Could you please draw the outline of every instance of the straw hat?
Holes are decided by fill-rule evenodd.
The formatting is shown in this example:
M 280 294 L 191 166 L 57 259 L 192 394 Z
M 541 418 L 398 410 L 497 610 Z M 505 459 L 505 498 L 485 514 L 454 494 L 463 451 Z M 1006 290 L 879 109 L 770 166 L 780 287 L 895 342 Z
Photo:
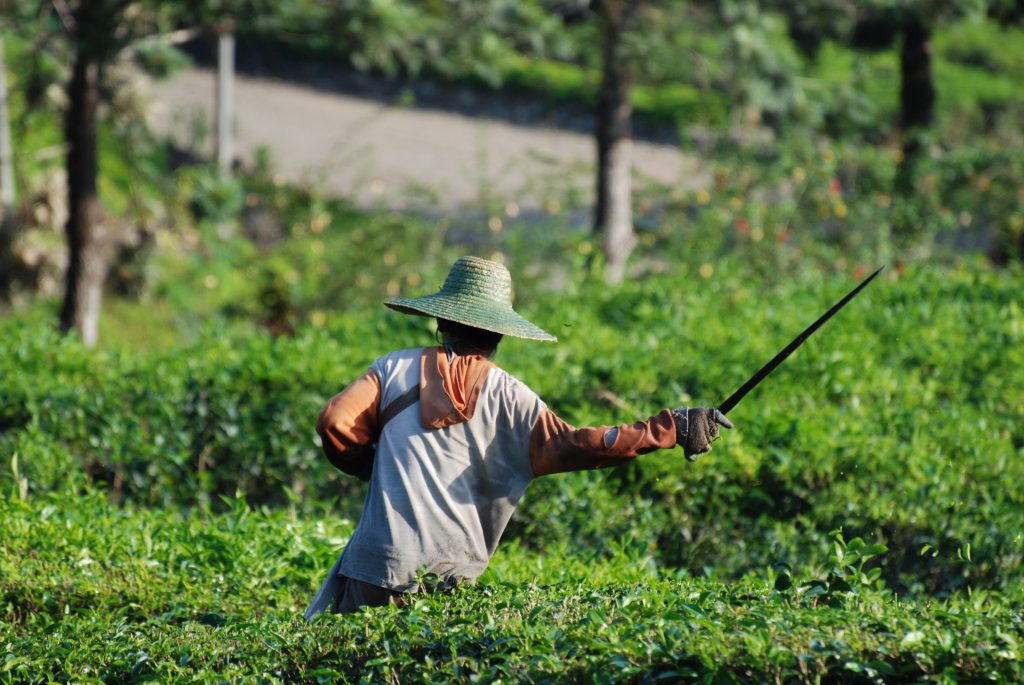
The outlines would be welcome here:
M 512 307 L 512 281 L 508 269 L 500 263 L 470 256 L 464 256 L 455 261 L 440 291 L 432 295 L 413 298 L 400 298 L 387 301 L 385 305 L 402 313 L 440 318 L 505 335 L 532 340 L 557 341 L 556 337 L 546 332 L 515 312 Z

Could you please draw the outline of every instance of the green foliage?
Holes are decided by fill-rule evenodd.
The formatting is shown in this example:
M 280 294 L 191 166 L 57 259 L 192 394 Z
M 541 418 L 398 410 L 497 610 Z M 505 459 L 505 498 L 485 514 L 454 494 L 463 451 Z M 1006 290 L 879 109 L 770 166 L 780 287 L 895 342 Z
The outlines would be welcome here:
M 823 533 L 841 524 L 855 537 L 872 538 L 892 549 L 883 571 L 888 582 L 901 592 L 937 592 L 968 586 L 1005 587 L 1020 580 L 1019 490 L 1010 485 L 1023 477 L 1019 420 L 1024 320 L 1016 300 L 1021 274 L 968 266 L 946 269 L 911 267 L 876 283 L 733 413 L 739 428 L 728 434 L 712 456 L 690 466 L 671 453 L 651 455 L 624 469 L 541 479 L 531 489 L 508 534 L 534 549 L 570 539 L 576 553 L 613 554 L 616 539 L 647 551 L 662 566 L 731 578 L 778 561 L 804 566 L 821 553 Z M 218 495 L 243 494 L 255 502 L 288 504 L 292 493 L 303 493 L 297 507 L 308 509 L 336 499 L 341 510 L 353 515 L 361 503 L 359 484 L 334 473 L 320 455 L 311 426 L 321 405 L 387 350 L 431 343 L 429 322 L 373 306 L 323 316 L 322 328 L 303 326 L 295 339 L 231 333 L 213 327 L 189 346 L 156 353 L 90 352 L 31 325 L 5 324 L 0 350 L 6 381 L 0 391 L 0 452 L 19 455 L 20 472 L 32 495 L 58 489 L 67 478 L 105 482 L 112 496 L 143 504 L 216 506 Z M 583 281 L 558 298 L 545 297 L 524 282 L 526 310 L 562 339 L 556 347 L 506 341 L 499 362 L 536 389 L 552 408 L 577 425 L 634 421 L 667 406 L 717 402 L 850 286 L 848 276 L 779 262 L 788 274 L 783 282 L 771 269 L 760 275 L 730 258 L 718 256 L 714 280 L 689 271 L 648 278 L 611 290 Z M 973 544 L 973 563 L 959 563 L 953 550 Z M 921 558 L 919 551 L 925 543 L 941 550 L 937 558 Z
M 192 197 L 195 212 L 197 216 L 212 223 L 221 223 L 232 219 L 238 216 L 244 205 L 244 191 L 241 182 L 235 177 L 222 174 L 209 167 L 204 167 L 197 176 Z
M 0 454 L 19 456 L 19 476 L 0 474 L 35 494 L 59 489 L 64 481 L 105 483 L 114 499 L 149 505 L 218 507 L 218 496 L 242 493 L 254 503 L 287 504 L 301 491 L 300 510 L 336 499 L 340 510 L 353 514 L 360 506 L 360 487 L 332 472 L 320 455 L 312 429 L 318 409 L 380 353 L 433 341 L 429 321 L 388 313 L 378 303 L 389 296 L 430 292 L 440 284 L 453 258 L 466 252 L 507 259 L 516 276 L 518 303 L 563 340 L 557 347 L 503 343 L 500 363 L 534 387 L 565 418 L 579 425 L 627 422 L 679 403 L 717 402 L 873 264 L 889 263 L 888 280 L 872 286 L 863 309 L 852 307 L 776 375 L 738 410 L 741 426 L 710 459 L 688 468 L 669 455 L 654 455 L 622 470 L 540 480 L 508 533 L 533 549 L 572 539 L 573 553 L 615 555 L 614 540 L 635 546 L 665 567 L 730 578 L 777 562 L 801 565 L 822 552 L 823 533 L 838 526 L 892 549 L 882 572 L 889 586 L 901 592 L 943 592 L 967 586 L 1005 587 L 1019 577 L 1017 467 L 1022 438 L 1013 418 L 1021 396 L 1019 266 L 995 273 L 948 252 L 996 233 L 1009 242 L 1024 226 L 1019 200 L 1024 172 L 1013 152 L 990 143 L 951 149 L 936 144 L 918 167 L 918 193 L 910 199 L 892 195 L 896 149 L 786 138 L 772 145 L 713 150 L 709 190 L 641 189 L 638 200 L 639 239 L 634 280 L 614 291 L 580 276 L 594 244 L 568 227 L 566 214 L 499 221 L 495 232 L 462 218 L 430 219 L 388 212 L 367 214 L 280 183 L 265 158 L 253 174 L 222 183 L 206 168 L 185 168 L 164 182 L 167 213 L 179 227 L 163 234 L 147 300 L 109 310 L 106 325 L 123 337 L 109 352 L 89 353 L 33 324 L 1 323 Z M 900 216 L 924 217 L 929 225 L 905 247 L 889 239 Z M 963 565 L 953 552 L 970 544 L 975 562 Z M 142 178 L 160 179 L 157 156 Z M 941 552 L 922 559 L 924 544 Z M 255 225 L 271 226 L 266 241 Z
M 865 569 L 866 564 L 873 558 L 888 551 L 886 545 L 878 544 L 868 545 L 859 537 L 854 538 L 847 543 L 843 537 L 841 528 L 828 533 L 833 541 L 834 564 L 825 579 L 814 579 L 794 586 L 792 578 L 792 570 L 788 564 L 778 562 L 773 566 L 776 573 L 774 584 L 775 591 L 783 592 L 794 590 L 798 597 L 816 604 L 819 600 L 831 605 L 844 605 L 851 597 L 875 590 L 884 591 L 885 583 L 880 577 L 883 570 L 879 567 Z
M 831 607 L 817 598 L 776 591 L 769 579 L 754 574 L 735 584 L 654 574 L 624 555 L 611 563 L 553 563 L 551 557 L 534 558 L 518 548 L 507 547 L 478 585 L 415 599 L 407 609 L 384 608 L 307 622 L 299 615 L 351 529 L 347 520 L 315 522 L 227 500 L 224 514 L 114 509 L 95 494 L 0 499 L 0 517 L 5 523 L 0 552 L 0 682 L 116 682 L 269 678 L 293 682 L 580 682 L 610 682 L 694 679 L 706 682 L 938 680 L 1020 680 L 1020 598 L 976 592 L 939 601 L 912 602 L 864 587 L 853 599 Z
M 524 540 L 573 539 L 581 549 L 600 548 L 608 536 L 630 537 L 640 544 L 655 544 L 660 559 L 701 573 L 729 573 L 781 559 L 804 559 L 817 534 L 844 523 L 859 535 L 877 536 L 894 551 L 887 574 L 907 586 L 933 590 L 1012 571 L 1022 551 L 1014 511 L 1019 505 L 1009 472 L 1020 445 L 1014 414 L 1021 401 L 1013 372 L 1019 341 L 994 350 L 986 336 L 1018 338 L 1012 285 L 999 296 L 986 275 L 971 269 L 958 273 L 919 272 L 880 286 L 803 350 L 734 413 L 743 430 L 726 436 L 723 457 L 703 460 L 690 470 L 669 455 L 651 455 L 632 469 L 570 477 L 563 483 L 539 482 L 516 525 L 524 526 Z M 604 298 L 592 295 L 588 308 L 576 316 L 574 328 L 587 332 L 587 355 L 578 373 L 566 351 L 552 350 L 546 367 L 562 369 L 567 378 L 531 380 L 552 405 L 585 423 L 615 420 L 600 404 L 603 386 L 640 409 L 682 403 L 718 401 L 845 290 L 833 287 L 823 292 L 814 275 L 763 298 L 753 293 L 764 288 L 732 274 L 720 263 L 721 279 L 698 287 L 701 302 L 687 299 L 685 287 L 663 286 L 674 304 L 667 310 L 644 304 L 665 297 L 654 290 L 625 288 Z M 950 557 L 956 547 L 981 536 L 1001 549 L 988 571 L 963 567 Z M 942 545 L 943 560 L 922 564 L 916 554 L 924 542 Z M 624 343 L 622 334 L 600 335 L 602 315 L 619 331 L 648 331 Z M 992 299 L 991 305 L 970 304 L 958 298 L 972 290 Z M 704 316 L 707 301 L 719 303 L 718 317 Z M 815 303 L 801 296 L 801 291 L 823 293 Z M 958 373 L 977 374 L 974 381 L 954 381 Z M 975 533 L 961 526 L 973 525 L 992 515 Z M 689 316 L 700 317 L 698 339 Z M 748 329 L 762 332 L 754 340 L 744 334 Z M 710 356 L 686 350 L 715 350 Z
M 153 40 L 149 41 L 140 41 L 134 50 L 134 57 L 146 73 L 156 78 L 165 78 L 190 65 L 190 60 L 185 54 L 167 42 L 160 40 Z
M 802 67 L 798 52 L 786 38 L 786 25 L 781 17 L 766 12 L 754 2 L 725 2 L 721 10 L 726 28 L 727 53 L 730 57 L 722 87 L 738 105 L 747 108 L 759 118 L 764 117 L 777 128 L 784 121 L 815 121 L 819 115 L 811 110 L 811 104 L 796 78 Z
M 951 62 L 975 67 L 991 73 L 1011 74 L 1018 73 L 1024 68 L 1024 44 L 1021 40 L 1024 30 L 1014 26 L 1001 26 L 990 20 L 962 21 L 936 36 L 935 45 L 937 52 L 943 55 Z M 993 49 L 992 41 L 997 35 L 1000 39 L 998 49 Z
M 255 500 L 285 501 L 286 488 L 302 492 L 310 478 L 310 468 L 326 480 L 319 485 L 320 495 L 328 495 L 337 479 L 318 466 L 313 457 L 313 435 L 308 417 L 315 416 L 323 397 L 343 384 L 333 367 L 348 357 L 343 351 L 321 357 L 316 371 L 307 366 L 309 352 L 288 345 L 287 354 L 277 353 L 281 344 L 265 338 L 204 343 L 202 356 L 181 348 L 150 365 L 120 367 L 116 356 L 106 360 L 108 373 L 95 373 L 105 365 L 103 358 L 80 350 L 65 356 L 60 365 L 45 371 L 47 357 L 66 346 L 54 333 L 39 337 L 18 329 L 9 331 L 11 359 L 23 362 L 25 371 L 5 384 L 3 424 L 25 429 L 4 434 L 4 454 L 19 454 L 25 475 L 40 488 L 58 488 L 69 476 L 69 451 L 77 463 L 70 476 L 83 473 L 109 484 L 115 497 L 125 496 L 149 504 L 207 503 L 215 495 L 243 492 Z M 51 374 L 43 387 L 33 388 L 32 370 Z M 332 345 L 321 337 L 305 343 L 326 352 Z M 301 382 L 304 375 L 313 385 Z
M 655 121 L 722 126 L 754 118 L 776 128 L 808 130 L 827 126 L 830 133 L 866 135 L 893 131 L 899 81 L 895 51 L 860 56 L 848 48 L 853 27 L 867 16 L 876 28 L 889 29 L 882 43 L 890 47 L 903 18 L 923 14 L 938 21 L 935 33 L 939 113 L 943 127 L 974 133 L 992 122 L 964 121 L 962 113 L 978 105 L 997 110 L 1019 107 L 1022 88 L 1016 61 L 1019 30 L 982 19 L 983 3 L 942 3 L 937 13 L 927 1 L 854 3 L 844 0 L 792 3 L 734 0 L 724 3 L 644 3 L 643 30 L 627 38 L 639 79 L 632 99 L 637 114 Z M 307 1 L 267 7 L 241 23 L 242 34 L 304 55 L 346 60 L 358 68 L 376 70 L 392 76 L 425 75 L 488 86 L 508 85 L 529 90 L 554 102 L 593 103 L 600 64 L 600 42 L 587 3 L 550 5 L 540 2 L 357 2 L 334 5 Z
M 973 144 L 952 144 L 927 135 L 923 138 L 925 149 L 911 168 L 911 193 L 899 194 L 893 190 L 903 157 L 899 148 L 828 142 L 817 143 L 794 136 L 776 144 L 716 154 L 713 191 L 696 191 L 687 198 L 690 210 L 698 210 L 697 220 L 732 227 L 733 235 L 722 239 L 755 262 L 773 255 L 776 264 L 788 254 L 793 261 L 829 255 L 844 262 L 945 258 L 951 246 L 959 250 L 989 249 L 991 254 L 1011 254 L 1024 229 L 1020 190 L 1024 185 L 1024 165 L 1014 151 L 995 139 Z M 794 251 L 779 248 L 779 244 L 794 244 Z M 907 233 L 897 235 L 903 226 Z
M 49 331 L 47 306 L 0 322 L 0 488 L 10 494 L 0 503 L 0 682 L 278 678 L 284 680 L 655 680 L 753 681 L 1020 680 L 1021 537 L 1024 375 L 1020 264 L 996 272 L 976 258 L 953 256 L 993 236 L 1007 255 L 1024 236 L 1024 171 L 1015 149 L 1014 32 L 983 22 L 937 34 L 938 74 L 957 88 L 943 91 L 949 118 L 968 117 L 960 134 L 928 140 L 908 197 L 893 195 L 898 149 L 852 142 L 861 137 L 884 143 L 887 128 L 878 124 L 895 91 L 893 54 L 858 57 L 825 43 L 813 67 L 792 53 L 772 16 L 730 34 L 752 69 L 775 69 L 780 90 L 748 93 L 744 102 L 857 136 L 844 144 L 798 134 L 769 144 L 708 149 L 712 183 L 706 190 L 639 189 L 634 277 L 615 290 L 580 275 L 594 245 L 559 210 L 518 220 L 495 209 L 490 231 L 463 217 L 433 219 L 388 212 L 368 213 L 282 184 L 264 158 L 254 173 L 225 181 L 203 167 L 166 174 L 166 152 L 129 124 L 113 125 L 119 137 L 102 149 L 105 200 L 116 212 L 173 226 L 161 234 L 153 285 L 141 302 L 117 302 L 103 323 L 118 342 L 92 352 Z M 433 342 L 431 322 L 391 313 L 378 305 L 387 296 L 430 292 L 463 252 L 506 259 L 515 274 L 519 307 L 562 339 L 556 347 L 506 340 L 497 362 L 535 388 L 554 410 L 578 426 L 634 421 L 667 406 L 718 402 L 876 263 L 890 267 L 881 278 L 731 414 L 738 426 L 694 465 L 667 451 L 618 469 L 540 479 L 531 487 L 490 569 L 476 588 L 417 600 L 411 608 L 306 623 L 297 617 L 347 536 L 361 503 L 363 486 L 329 469 L 312 430 L 318 409 L 380 353 Z M 453 78 L 496 79 L 570 99 L 593 97 L 595 61 L 580 48 L 588 27 L 569 29 L 568 45 L 515 37 L 493 16 L 438 68 Z M 739 90 L 720 91 L 728 42 L 696 30 L 646 45 L 650 70 L 633 97 L 648 115 L 723 123 Z M 383 37 L 398 19 L 426 65 L 451 13 L 504 11 L 505 4 L 365 4 Z M 33 151 L 59 141 L 54 117 L 27 104 L 18 80 L 14 103 L 19 139 Z M 666 55 L 705 55 L 705 61 L 677 82 Z M 909 220 L 924 230 L 893 243 L 893 227 Z M 366 53 L 377 69 L 404 55 Z M 411 11 L 434 17 L 419 34 Z M 992 128 L 991 139 L 973 140 L 975 126 Z M 803 67 L 811 79 L 788 78 Z
M 303 53 L 335 58 L 341 56 L 358 69 L 379 71 L 390 76 L 429 73 L 445 78 L 468 79 L 494 86 L 501 84 L 505 61 L 517 54 L 536 55 L 560 51 L 559 21 L 536 1 L 486 0 L 443 2 L 411 2 L 404 0 L 327 3 L 305 0 L 284 4 L 268 4 L 261 13 L 241 17 L 240 32 L 260 40 L 274 42 Z

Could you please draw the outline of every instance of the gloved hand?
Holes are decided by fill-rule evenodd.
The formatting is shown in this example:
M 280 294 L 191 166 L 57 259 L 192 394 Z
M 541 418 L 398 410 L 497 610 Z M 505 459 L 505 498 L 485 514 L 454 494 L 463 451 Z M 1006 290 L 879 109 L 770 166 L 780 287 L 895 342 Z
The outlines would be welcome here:
M 719 435 L 719 426 L 733 429 L 733 425 L 717 408 L 705 407 L 700 408 L 680 408 L 672 410 L 677 430 L 677 444 L 683 447 L 686 458 L 691 461 L 696 460 L 699 455 L 711 451 L 711 444 Z

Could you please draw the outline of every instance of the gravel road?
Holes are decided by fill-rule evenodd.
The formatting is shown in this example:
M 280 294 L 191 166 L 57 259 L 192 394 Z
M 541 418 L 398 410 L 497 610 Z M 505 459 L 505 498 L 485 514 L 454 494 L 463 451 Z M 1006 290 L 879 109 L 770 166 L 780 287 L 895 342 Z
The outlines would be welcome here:
M 360 206 L 455 208 L 485 202 L 515 202 L 522 207 L 541 206 L 552 198 L 587 204 L 592 200 L 594 137 L 578 130 L 516 123 L 508 118 L 469 115 L 456 109 L 424 107 L 394 99 L 361 97 L 296 81 L 240 74 L 236 82 L 236 150 L 247 161 L 259 145 L 268 148 L 275 169 L 290 181 L 312 182 L 330 193 L 349 198 Z M 197 136 L 195 130 L 211 130 L 215 73 L 207 68 L 192 68 L 153 86 L 152 126 L 186 146 L 209 155 L 212 143 L 209 135 Z M 691 187 L 705 182 L 696 160 L 669 144 L 638 141 L 635 146 L 635 177 L 673 186 Z

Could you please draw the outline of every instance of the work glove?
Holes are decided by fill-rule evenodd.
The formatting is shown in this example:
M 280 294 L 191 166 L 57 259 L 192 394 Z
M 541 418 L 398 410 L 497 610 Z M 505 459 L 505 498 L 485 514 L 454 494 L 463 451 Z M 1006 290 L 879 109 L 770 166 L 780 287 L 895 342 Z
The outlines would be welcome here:
M 717 408 L 705 407 L 700 408 L 680 408 L 672 410 L 677 432 L 677 444 L 683 447 L 686 458 L 690 461 L 695 461 L 699 455 L 711 451 L 711 444 L 719 435 L 719 426 L 733 429 L 733 425 Z

